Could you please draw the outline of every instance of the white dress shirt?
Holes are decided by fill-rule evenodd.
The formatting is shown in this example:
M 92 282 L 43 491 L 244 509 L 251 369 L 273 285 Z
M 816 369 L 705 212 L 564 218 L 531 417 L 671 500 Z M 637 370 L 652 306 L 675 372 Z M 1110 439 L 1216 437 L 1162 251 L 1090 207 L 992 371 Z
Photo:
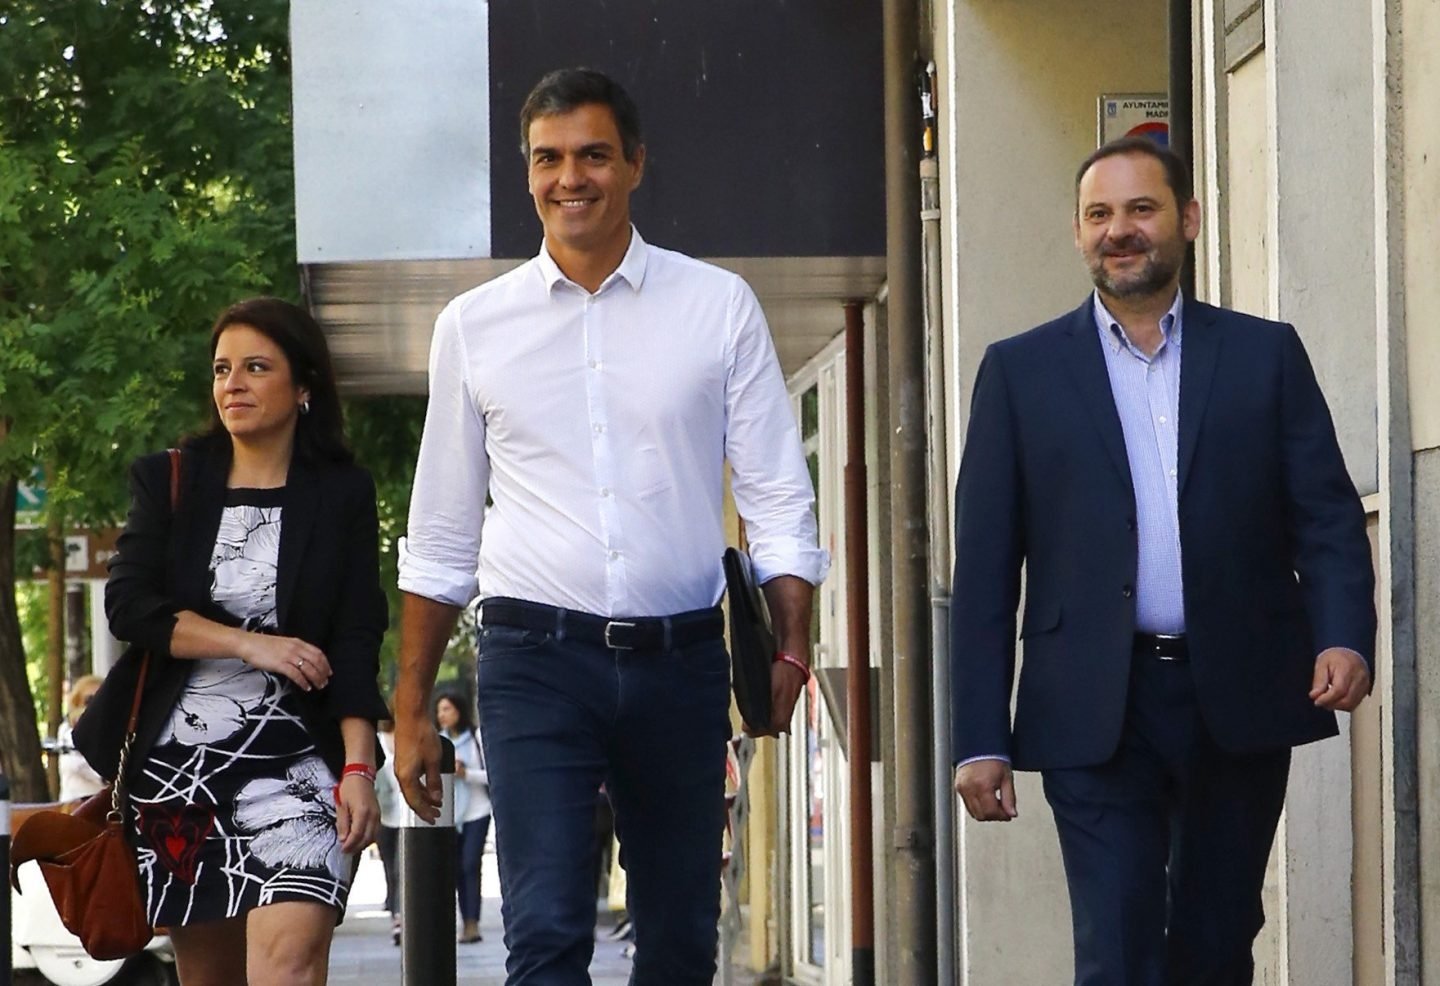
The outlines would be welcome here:
M 818 584 L 828 568 L 828 555 L 817 547 L 814 495 L 783 376 L 757 298 L 738 275 L 645 243 L 635 231 L 623 261 L 593 295 L 565 277 L 543 246 L 536 259 L 453 300 L 438 317 L 431 346 L 429 402 L 411 501 L 408 536 L 400 545 L 400 589 L 460 607 L 475 597 L 508 596 L 612 617 L 668 615 L 715 605 L 722 593 L 724 462 L 731 465 L 733 497 L 745 524 L 752 558 L 761 581 L 786 573 Z

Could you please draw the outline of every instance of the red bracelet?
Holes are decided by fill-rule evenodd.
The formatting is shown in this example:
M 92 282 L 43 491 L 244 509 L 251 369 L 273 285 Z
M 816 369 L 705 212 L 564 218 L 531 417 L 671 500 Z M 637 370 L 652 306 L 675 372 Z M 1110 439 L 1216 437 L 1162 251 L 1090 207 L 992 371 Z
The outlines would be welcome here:
M 806 683 L 810 682 L 811 674 L 811 670 L 807 664 L 791 653 L 784 651 L 777 651 L 772 660 L 776 663 L 786 663 L 798 669 L 804 674 Z
M 342 770 L 340 778 L 342 782 L 346 777 L 353 775 L 361 776 L 372 783 L 376 781 L 376 769 L 366 764 L 357 762 L 346 764 Z

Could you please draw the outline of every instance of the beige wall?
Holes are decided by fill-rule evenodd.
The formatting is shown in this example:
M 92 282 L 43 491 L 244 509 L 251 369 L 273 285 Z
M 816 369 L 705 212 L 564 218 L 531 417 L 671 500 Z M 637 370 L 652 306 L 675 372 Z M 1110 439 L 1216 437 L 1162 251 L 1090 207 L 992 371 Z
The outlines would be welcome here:
M 955 386 L 950 395 L 954 468 L 976 368 L 986 345 L 1075 308 L 1091 288 L 1084 267 L 1073 246 L 1073 169 L 1095 145 L 1097 96 L 1105 92 L 1161 92 L 1167 87 L 1165 4 L 1123 0 L 947 0 L 943 3 L 940 101 L 947 126 L 942 134 L 942 213 L 947 219 L 945 306 Z M 1022 774 L 1019 785 L 1020 819 L 1005 825 L 962 822 L 958 838 L 962 932 L 959 952 L 965 986 L 1065 982 L 1072 974 L 1068 900 L 1051 816 L 1036 777 Z
M 1226 77 L 1229 123 L 1226 139 L 1227 206 L 1223 234 L 1227 240 L 1230 265 L 1221 278 L 1230 308 L 1266 317 L 1270 315 L 1269 235 L 1270 213 L 1268 168 L 1272 157 L 1267 108 L 1268 60 L 1263 50 Z M 1210 235 L 1221 235 L 1221 230 L 1213 229 Z
M 1440 446 L 1440 5 L 1432 0 L 1407 0 L 1403 3 L 1402 30 L 1404 205 L 1404 303 L 1407 332 L 1413 447 L 1418 450 Z

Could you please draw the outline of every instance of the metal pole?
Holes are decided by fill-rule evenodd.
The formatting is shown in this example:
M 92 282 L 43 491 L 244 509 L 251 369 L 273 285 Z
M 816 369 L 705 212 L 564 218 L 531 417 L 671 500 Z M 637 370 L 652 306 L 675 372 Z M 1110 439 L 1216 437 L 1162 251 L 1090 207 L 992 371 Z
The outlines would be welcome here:
M 402 930 L 402 986 L 456 986 L 455 898 L 456 836 L 454 809 L 455 752 L 452 742 L 441 736 L 442 761 L 441 766 L 443 799 L 440 816 L 435 824 L 428 824 L 407 807 L 400 825 L 399 854 Z
M 845 559 L 847 610 L 847 736 L 849 757 L 852 978 L 853 986 L 875 986 L 871 721 L 869 637 L 869 594 L 867 510 L 867 478 L 865 452 L 864 349 L 863 303 L 854 299 L 845 304 L 845 338 L 846 462 L 844 467 Z
M 1170 113 L 1169 146 L 1186 162 L 1193 183 L 1193 49 L 1192 0 L 1170 0 L 1168 12 L 1169 68 L 1169 97 Z M 1195 257 L 1193 247 L 1187 251 L 1181 275 L 1181 288 L 1187 297 L 1195 298 Z
M 888 958 L 893 986 L 929 986 L 935 982 L 935 886 L 932 799 L 929 621 L 927 583 L 928 536 L 924 340 L 922 301 L 919 160 L 923 134 L 916 88 L 920 37 L 917 0 L 883 0 L 887 252 L 889 397 L 890 406 L 892 653 L 894 735 L 895 821 L 891 850 L 896 943 Z
M 10 984 L 12 980 L 12 915 L 11 910 L 12 892 L 9 886 L 11 818 L 10 789 L 9 781 L 0 770 L 0 872 L 3 876 L 5 886 L 0 886 L 0 984 Z
M 935 836 L 937 986 L 951 986 L 956 980 L 955 953 L 955 860 L 954 847 L 955 797 L 951 783 L 949 637 L 951 536 L 949 502 L 951 493 L 947 465 L 942 279 L 941 219 L 938 162 L 932 153 L 920 162 L 924 256 L 927 379 L 926 383 L 929 528 L 930 532 L 929 571 L 932 660 L 931 692 L 932 740 L 932 806 Z

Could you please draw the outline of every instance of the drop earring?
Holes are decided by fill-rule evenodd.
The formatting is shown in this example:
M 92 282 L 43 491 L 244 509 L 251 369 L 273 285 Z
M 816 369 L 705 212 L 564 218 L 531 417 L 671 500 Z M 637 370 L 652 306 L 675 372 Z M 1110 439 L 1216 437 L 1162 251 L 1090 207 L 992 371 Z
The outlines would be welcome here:
M 307 415 L 310 411 L 310 402 L 308 398 L 301 400 L 299 407 L 300 413 L 302 415 Z

